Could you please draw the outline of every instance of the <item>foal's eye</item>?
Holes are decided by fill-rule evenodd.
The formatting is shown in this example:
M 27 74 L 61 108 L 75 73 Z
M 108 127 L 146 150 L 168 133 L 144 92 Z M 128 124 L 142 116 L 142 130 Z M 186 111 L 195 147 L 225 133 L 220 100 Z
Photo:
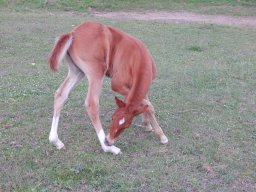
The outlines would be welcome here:
M 123 125 L 125 122 L 125 118 L 123 116 L 123 118 L 119 120 L 119 125 Z

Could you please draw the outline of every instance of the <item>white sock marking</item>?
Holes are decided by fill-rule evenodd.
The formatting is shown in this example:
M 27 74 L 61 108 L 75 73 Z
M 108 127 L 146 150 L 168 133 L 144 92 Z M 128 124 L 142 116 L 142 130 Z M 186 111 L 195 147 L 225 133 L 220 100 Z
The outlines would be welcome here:
M 60 149 L 64 147 L 64 144 L 59 140 L 57 132 L 58 127 L 59 117 L 53 117 L 51 129 L 50 133 L 49 138 L 50 143 L 52 143 L 58 148 L 56 149 Z
M 101 129 L 97 135 L 98 135 L 98 138 L 101 144 L 102 145 L 106 145 L 104 144 L 105 138 L 105 134 L 103 130 Z
M 105 145 L 104 140 L 105 142 L 105 134 L 103 130 L 101 129 L 97 134 L 98 137 L 101 144 L 102 148 L 104 151 L 105 152 L 110 152 L 114 154 L 118 154 L 121 153 L 121 150 L 113 145 L 111 146 L 109 146 Z
M 56 142 L 56 141 L 58 138 L 57 131 L 59 119 L 59 117 L 53 117 L 51 129 L 49 137 L 49 141 L 52 143 Z

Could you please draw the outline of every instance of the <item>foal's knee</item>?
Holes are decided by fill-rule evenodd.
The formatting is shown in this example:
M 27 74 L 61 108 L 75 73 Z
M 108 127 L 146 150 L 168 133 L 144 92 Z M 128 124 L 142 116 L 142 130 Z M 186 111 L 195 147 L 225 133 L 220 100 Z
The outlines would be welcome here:
M 153 106 L 150 104 L 150 106 L 149 104 L 146 112 L 149 114 L 155 114 L 155 110 Z

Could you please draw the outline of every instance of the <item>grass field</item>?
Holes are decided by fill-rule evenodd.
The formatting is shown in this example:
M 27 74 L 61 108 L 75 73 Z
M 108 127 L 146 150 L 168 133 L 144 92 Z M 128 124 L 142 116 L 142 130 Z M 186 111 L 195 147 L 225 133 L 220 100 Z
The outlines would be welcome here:
M 240 28 L 199 24 L 172 24 L 152 22 L 100 20 L 82 13 L 38 10 L 24 12 L 4 11 L 0 12 L 0 140 L 0 191 L 146 191 L 243 191 L 252 192 L 256 190 L 256 56 L 255 29 Z M 83 107 L 87 84 L 86 80 L 81 82 L 72 93 L 62 113 L 59 131 L 59 136 L 66 145 L 66 150 L 59 151 L 47 142 L 51 124 L 53 97 L 55 91 L 64 78 L 67 72 L 65 64 L 60 67 L 60 71 L 56 74 L 51 73 L 46 62 L 48 54 L 53 45 L 55 37 L 61 33 L 69 31 L 76 25 L 85 20 L 96 20 L 119 28 L 139 38 L 146 44 L 156 61 L 158 68 L 158 78 L 151 87 L 150 98 L 156 109 L 159 122 L 171 142 L 167 146 L 160 145 L 154 134 L 145 132 L 143 128 L 134 125 L 124 133 L 116 144 L 123 151 L 122 155 L 116 156 L 102 152 L 95 132 Z M 105 79 L 101 101 L 101 119 L 106 131 L 114 108 L 114 93 L 110 91 L 109 79 Z M 140 124 L 139 117 L 134 124 Z
M 103 11 L 124 10 L 124 11 L 131 10 L 151 9 L 164 10 L 183 10 L 192 11 L 205 14 L 220 14 L 229 15 L 256 16 L 256 0 L 156 0 L 102 0 L 39 0 L 0 0 L 0 9 L 8 10 L 25 11 L 42 9 L 49 10 L 74 10 L 82 12 L 93 10 Z

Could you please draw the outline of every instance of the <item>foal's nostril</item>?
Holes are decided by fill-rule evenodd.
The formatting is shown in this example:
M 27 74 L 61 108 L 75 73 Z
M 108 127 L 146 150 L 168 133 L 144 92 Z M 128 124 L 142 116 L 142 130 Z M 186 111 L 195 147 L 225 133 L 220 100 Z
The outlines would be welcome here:
M 108 140 L 107 139 L 106 137 L 104 142 L 106 146 L 112 146 Z

